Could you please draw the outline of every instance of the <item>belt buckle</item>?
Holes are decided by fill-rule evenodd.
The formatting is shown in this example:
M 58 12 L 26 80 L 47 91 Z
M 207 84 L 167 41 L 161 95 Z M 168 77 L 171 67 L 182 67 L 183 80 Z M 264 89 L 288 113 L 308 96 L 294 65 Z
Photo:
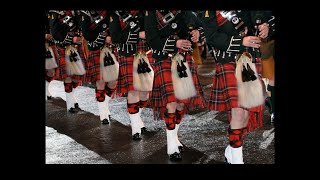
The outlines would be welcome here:
M 63 19 L 63 23 L 68 23 L 68 21 L 72 18 L 69 16 L 65 16 Z
M 166 14 L 163 18 L 163 22 L 167 24 L 167 23 L 171 22 L 174 18 L 175 17 L 171 11 L 170 13 Z
M 94 18 L 93 19 L 96 25 L 97 24 L 103 19 L 103 16 L 98 16 Z

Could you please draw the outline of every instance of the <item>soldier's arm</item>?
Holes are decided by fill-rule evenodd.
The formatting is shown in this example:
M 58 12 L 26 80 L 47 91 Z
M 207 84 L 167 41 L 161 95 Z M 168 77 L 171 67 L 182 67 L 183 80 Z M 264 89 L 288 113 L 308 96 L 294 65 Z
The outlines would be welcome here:
M 113 13 L 110 16 L 110 18 L 109 29 L 113 44 L 123 43 L 126 44 L 137 43 L 138 41 L 138 37 L 139 33 L 137 32 L 133 32 L 133 30 L 128 26 L 123 30 L 121 30 L 121 27 L 119 17 L 117 14 Z
M 206 38 L 206 41 L 209 46 L 214 47 L 221 50 L 229 52 L 233 52 L 240 53 L 244 51 L 244 46 L 242 45 L 243 39 L 244 38 L 239 35 L 235 36 L 231 36 L 225 33 L 219 32 L 218 29 L 218 25 L 216 21 L 216 18 L 215 11 L 209 11 L 202 14 L 204 15 L 200 17 L 201 19 L 205 34 Z
M 158 31 L 157 25 L 157 21 L 155 11 L 146 11 L 144 21 L 144 25 L 146 36 L 147 41 L 151 48 L 159 51 L 163 51 L 168 53 L 172 53 L 177 52 L 178 48 L 176 46 L 176 40 L 171 37 L 161 37 Z
M 66 44 L 65 45 L 71 44 L 74 36 L 69 34 L 68 35 L 69 29 L 69 28 L 67 24 L 63 23 L 60 22 L 59 13 L 55 12 L 50 12 L 49 10 L 50 16 L 49 20 L 49 24 L 51 31 L 53 39 L 57 42 L 56 43 Z

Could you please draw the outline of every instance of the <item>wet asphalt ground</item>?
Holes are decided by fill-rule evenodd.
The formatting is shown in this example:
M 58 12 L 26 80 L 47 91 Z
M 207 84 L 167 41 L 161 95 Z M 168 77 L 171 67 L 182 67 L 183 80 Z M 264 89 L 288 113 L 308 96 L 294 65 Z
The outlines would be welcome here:
M 67 113 L 65 101 L 58 96 L 46 101 L 46 126 L 53 128 L 59 133 L 67 135 L 90 150 L 93 151 L 112 164 L 224 164 L 224 149 L 228 144 L 227 131 L 228 125 L 227 114 L 223 112 L 215 112 L 204 109 L 186 116 L 182 122 L 179 132 L 179 138 L 184 147 L 183 159 L 178 162 L 174 162 L 170 161 L 167 154 L 165 126 L 164 122 L 156 122 L 147 114 L 151 114 L 151 110 L 147 108 L 146 112 L 142 112 L 142 117 L 147 117 L 145 124 L 148 130 L 140 141 L 133 141 L 131 135 L 131 130 L 128 117 L 118 116 L 126 111 L 124 102 L 116 101 L 111 110 L 114 118 L 109 125 L 104 125 L 100 123 L 99 116 L 89 112 L 90 109 L 98 109 L 94 103 L 94 95 L 92 92 L 92 97 L 93 101 L 83 101 L 88 93 L 87 89 L 83 91 L 79 90 L 77 95 L 79 104 L 86 111 L 80 111 L 75 114 Z M 270 122 L 270 115 L 268 109 L 265 107 L 263 127 L 247 134 L 246 134 L 243 148 L 244 162 L 247 164 L 275 164 L 275 138 L 274 127 Z M 210 94 L 210 89 L 214 72 L 214 63 L 208 59 L 204 64 L 199 66 L 199 78 L 205 94 L 206 99 Z M 54 87 L 53 91 L 59 89 L 59 87 Z M 51 86 L 56 86 L 53 81 Z

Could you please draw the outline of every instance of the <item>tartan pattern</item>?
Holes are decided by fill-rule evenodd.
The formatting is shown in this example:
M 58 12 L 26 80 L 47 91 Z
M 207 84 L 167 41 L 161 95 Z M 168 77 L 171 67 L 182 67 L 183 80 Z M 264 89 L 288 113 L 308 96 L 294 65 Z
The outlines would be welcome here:
M 69 76 L 66 71 L 66 64 L 65 53 L 65 49 L 61 47 L 57 46 L 56 47 L 54 51 L 54 54 L 58 56 L 56 56 L 58 67 L 57 69 L 56 67 L 56 80 L 63 80 L 68 77 L 72 77 L 71 78 L 79 81 L 83 81 L 85 79 L 85 75 L 73 75 Z M 78 45 L 77 48 L 79 54 L 81 58 L 83 63 L 86 61 L 84 54 L 82 50 L 81 46 Z
M 164 113 L 166 110 L 166 105 L 172 102 L 185 103 L 186 114 L 190 109 L 201 109 L 207 107 L 203 94 L 203 92 L 200 85 L 197 74 L 197 65 L 193 61 L 191 55 L 187 54 L 186 57 L 193 79 L 195 86 L 196 91 L 196 96 L 185 100 L 177 100 L 174 94 L 174 90 L 173 85 L 171 74 L 171 58 L 160 60 L 155 59 L 153 64 L 154 76 L 153 88 L 151 94 L 150 100 L 150 104 L 153 108 L 155 120 L 159 120 L 164 118 Z
M 236 148 L 241 147 L 243 143 L 243 129 L 233 129 L 229 128 L 228 130 L 229 138 L 229 143 L 231 147 Z
M 72 84 L 74 89 L 81 85 L 81 82 L 76 82 L 72 81 Z
M 185 111 L 184 110 L 178 111 L 180 110 L 176 110 L 175 114 L 176 112 L 176 119 L 175 123 L 178 124 L 180 124 L 182 120 L 183 116 L 184 118 Z
M 130 91 L 135 90 L 133 84 L 133 66 L 134 56 L 122 56 L 120 55 L 116 57 L 118 57 L 119 67 L 119 72 L 117 92 L 118 95 L 121 96 Z M 149 63 L 152 64 L 152 53 L 149 53 L 147 56 L 149 60 Z M 144 44 L 141 44 L 141 49 L 144 49 Z
M 68 93 L 72 92 L 73 88 L 73 84 L 71 83 L 64 83 L 64 88 L 66 93 Z
M 227 22 L 228 20 L 222 16 L 218 10 L 216 12 L 216 19 L 218 26 L 221 26 Z
M 102 90 L 95 89 L 96 100 L 99 102 L 104 102 L 105 98 L 105 92 L 106 91 Z
M 139 107 L 142 108 L 146 108 L 147 106 L 147 100 L 145 101 L 141 101 L 140 99 L 140 102 Z
M 115 88 L 113 89 L 109 88 L 107 84 L 109 83 L 105 83 L 105 92 L 107 96 L 112 97 L 113 93 L 115 92 Z
M 229 123 L 231 120 L 231 108 L 239 108 L 238 100 L 237 81 L 235 76 L 235 72 L 236 64 L 235 62 L 225 63 L 226 64 L 216 63 L 216 70 L 215 75 L 213 79 L 213 85 L 210 97 L 208 101 L 208 109 L 215 111 L 229 111 Z M 249 111 L 248 131 L 262 126 L 262 120 L 263 106 L 261 105 L 256 107 L 250 108 L 243 108 Z M 258 75 L 259 75 L 259 80 L 263 83 L 261 79 L 262 66 L 261 65 L 261 58 L 257 58 L 255 63 Z
M 167 110 L 164 114 L 164 118 L 166 126 L 166 127 L 168 130 L 172 130 L 175 129 L 175 118 L 176 114 L 174 113 L 168 113 Z
M 84 81 L 87 82 L 95 82 L 101 79 L 100 68 L 100 54 L 101 50 L 99 49 L 97 50 L 91 51 L 89 50 L 88 58 L 86 59 L 85 64 L 86 73 Z
M 102 74 L 100 72 L 100 54 L 101 50 L 99 49 L 97 50 L 89 50 L 88 57 L 85 61 L 84 64 L 85 64 L 86 74 L 84 80 L 84 82 L 95 82 L 101 79 L 102 78 Z M 113 49 L 113 52 L 116 57 L 116 52 L 114 47 Z
M 146 52 L 150 49 L 148 45 L 146 40 L 144 39 L 139 39 L 138 43 L 137 44 L 137 52 L 141 52 L 139 51 L 143 52 Z M 151 58 L 151 56 L 149 57 L 148 55 L 148 58 Z
M 132 56 L 124 57 L 126 56 L 118 56 L 119 65 L 119 69 L 118 84 L 117 90 L 116 90 L 118 95 L 121 96 L 129 91 L 134 90 L 133 81 L 133 63 L 134 57 Z
M 135 114 L 139 112 L 139 102 L 134 103 L 130 104 L 127 102 L 127 109 L 129 114 Z

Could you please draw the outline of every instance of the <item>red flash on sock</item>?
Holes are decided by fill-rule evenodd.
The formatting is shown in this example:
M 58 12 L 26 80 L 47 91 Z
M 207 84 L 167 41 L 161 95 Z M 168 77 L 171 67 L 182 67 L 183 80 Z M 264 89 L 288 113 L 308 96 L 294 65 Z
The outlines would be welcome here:
M 95 91 L 96 93 L 96 100 L 99 102 L 103 102 L 105 99 L 105 94 L 104 90 L 100 90 L 96 89 Z
M 243 143 L 243 129 L 233 129 L 229 128 L 228 130 L 229 136 L 229 142 L 231 147 L 236 148 L 241 147 Z
M 65 92 L 68 93 L 72 92 L 73 87 L 72 83 L 64 83 Z
M 129 114 L 135 114 L 139 112 L 139 102 L 137 102 L 135 103 L 129 104 L 128 102 L 127 106 Z
M 164 118 L 166 125 L 166 126 L 168 130 L 172 130 L 175 129 L 175 115 L 176 117 L 175 113 L 169 113 L 165 112 L 164 114 Z
M 175 123 L 178 124 L 180 124 L 181 121 L 184 116 L 185 112 L 184 110 L 178 111 L 180 110 L 176 110 L 176 119 Z

